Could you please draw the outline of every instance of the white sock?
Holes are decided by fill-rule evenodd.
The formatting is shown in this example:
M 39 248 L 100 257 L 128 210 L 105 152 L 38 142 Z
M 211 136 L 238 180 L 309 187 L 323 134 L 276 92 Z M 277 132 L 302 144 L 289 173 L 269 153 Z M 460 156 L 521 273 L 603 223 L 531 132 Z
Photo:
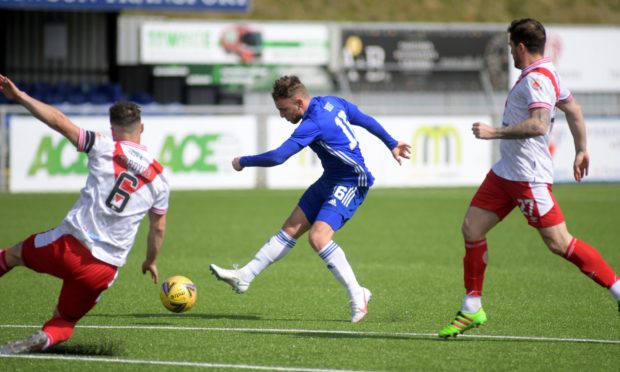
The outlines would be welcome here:
M 467 313 L 475 313 L 481 309 L 481 296 L 469 296 L 467 294 L 464 298 L 463 303 L 463 307 L 462 305 L 461 311 Z
M 317 253 L 325 262 L 327 267 L 338 281 L 344 286 L 350 299 L 356 294 L 360 292 L 361 288 L 350 265 L 347 260 L 344 251 L 335 242 L 331 241 Z
M 282 230 L 280 230 L 279 233 L 270 238 L 256 254 L 252 260 L 242 268 L 239 271 L 243 279 L 250 282 L 259 274 L 271 264 L 285 256 L 296 244 L 296 240 L 291 237 Z
M 615 299 L 615 300 L 620 301 L 620 280 L 617 280 L 609 289 L 610 292 Z

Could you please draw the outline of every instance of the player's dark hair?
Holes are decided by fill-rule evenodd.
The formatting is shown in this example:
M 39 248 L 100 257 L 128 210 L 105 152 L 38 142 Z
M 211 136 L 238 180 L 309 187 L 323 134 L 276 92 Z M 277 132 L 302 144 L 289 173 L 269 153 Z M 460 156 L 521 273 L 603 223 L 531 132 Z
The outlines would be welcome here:
M 510 34 L 510 39 L 514 45 L 517 45 L 522 42 L 530 53 L 540 54 L 544 54 L 546 39 L 546 34 L 544 26 L 537 20 L 530 18 L 523 18 L 521 19 L 513 20 L 508 29 L 508 33 Z
M 115 103 L 110 107 L 109 112 L 110 124 L 121 127 L 130 127 L 141 122 L 141 108 L 136 104 L 132 102 L 126 101 L 120 101 Z
M 283 98 L 292 98 L 296 95 L 301 95 L 307 98 L 308 94 L 307 89 L 297 76 L 294 75 L 288 76 L 285 75 L 276 80 L 273 85 L 272 95 L 273 101 Z

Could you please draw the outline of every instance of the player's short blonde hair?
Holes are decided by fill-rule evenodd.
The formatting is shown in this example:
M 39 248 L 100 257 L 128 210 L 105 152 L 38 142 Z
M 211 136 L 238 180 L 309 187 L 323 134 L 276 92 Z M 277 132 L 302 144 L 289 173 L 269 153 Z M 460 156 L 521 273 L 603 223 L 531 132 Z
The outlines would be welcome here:
M 271 94 L 274 101 L 284 98 L 293 98 L 296 96 L 308 97 L 308 91 L 304 85 L 297 76 L 293 75 L 289 76 L 285 75 L 276 80 L 273 85 L 273 89 Z

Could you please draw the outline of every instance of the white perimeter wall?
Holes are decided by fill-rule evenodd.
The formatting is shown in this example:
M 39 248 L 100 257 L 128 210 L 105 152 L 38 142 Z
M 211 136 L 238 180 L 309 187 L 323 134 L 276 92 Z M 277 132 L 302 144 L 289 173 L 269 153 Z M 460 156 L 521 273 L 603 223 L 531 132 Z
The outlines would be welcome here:
M 166 168 L 173 189 L 208 189 L 251 188 L 264 185 L 269 188 L 304 188 L 320 176 L 322 169 L 314 153 L 306 148 L 280 166 L 265 169 L 247 168 L 240 172 L 232 170 L 231 161 L 235 156 L 253 154 L 275 148 L 288 138 L 295 127 L 277 116 L 235 115 L 196 115 L 182 116 L 150 115 L 142 117 L 145 125 L 142 141 Z M 369 168 L 376 179 L 375 187 L 462 186 L 479 185 L 492 164 L 493 141 L 476 140 L 471 133 L 471 123 L 478 121 L 490 122 L 490 117 L 480 116 L 376 116 L 393 137 L 413 144 L 413 158 L 399 166 L 393 159 L 388 149 L 377 139 L 362 128 L 353 126 Z M 10 192 L 27 192 L 74 191 L 83 187 L 86 175 L 85 156 L 80 154 L 61 136 L 37 120 L 28 116 L 14 115 L 9 120 L 10 144 Z M 591 156 L 590 174 L 585 181 L 620 181 L 620 118 L 587 119 L 589 151 Z M 557 119 L 552 136 L 556 182 L 571 182 L 574 147 L 568 126 L 562 117 Z M 104 115 L 78 116 L 70 117 L 79 126 L 109 134 L 108 118 Z M 259 132 L 259 122 L 264 122 L 264 132 Z

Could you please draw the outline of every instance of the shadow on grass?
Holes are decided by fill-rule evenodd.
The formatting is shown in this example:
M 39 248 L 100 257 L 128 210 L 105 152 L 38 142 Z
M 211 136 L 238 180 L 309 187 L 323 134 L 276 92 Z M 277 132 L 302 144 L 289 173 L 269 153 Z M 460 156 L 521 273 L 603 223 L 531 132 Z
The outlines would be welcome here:
M 95 356 L 116 356 L 121 355 L 121 350 L 118 344 L 113 343 L 109 341 L 105 341 L 97 344 L 92 343 L 84 344 L 79 343 L 75 344 L 62 344 L 45 351 L 41 353 L 59 355 L 72 355 Z

